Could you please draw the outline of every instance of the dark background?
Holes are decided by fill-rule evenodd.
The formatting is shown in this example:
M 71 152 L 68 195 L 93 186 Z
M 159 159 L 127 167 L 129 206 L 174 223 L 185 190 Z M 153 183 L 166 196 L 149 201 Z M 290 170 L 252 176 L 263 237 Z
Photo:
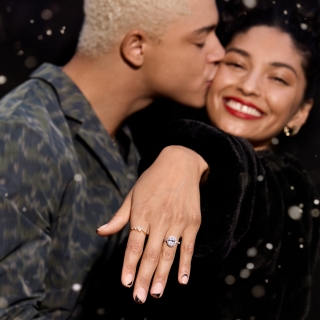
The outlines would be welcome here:
M 75 51 L 78 36 L 83 19 L 82 0 L 0 0 L 0 97 L 28 78 L 29 74 L 43 62 L 49 62 L 59 65 L 63 65 L 71 58 Z M 177 105 L 169 101 L 159 100 L 148 108 L 131 117 L 128 121 L 133 133 L 137 145 L 142 155 L 146 149 L 152 132 L 166 122 L 183 117 L 200 119 L 206 121 L 206 115 L 204 110 L 196 110 Z M 280 146 L 288 150 L 299 158 L 310 174 L 320 192 L 320 85 L 319 83 L 319 91 L 315 106 L 307 123 L 296 138 L 280 138 Z M 296 1 L 288 0 L 259 0 L 257 5 L 262 6 L 274 2 L 285 9 L 300 4 L 302 11 L 307 15 L 319 8 L 320 0 L 300 0 Z M 228 17 L 228 12 L 236 10 L 240 11 L 248 10 L 242 4 L 242 0 L 217 0 L 222 17 Z M 320 319 L 320 267 L 314 280 L 315 292 L 311 312 L 309 319 Z

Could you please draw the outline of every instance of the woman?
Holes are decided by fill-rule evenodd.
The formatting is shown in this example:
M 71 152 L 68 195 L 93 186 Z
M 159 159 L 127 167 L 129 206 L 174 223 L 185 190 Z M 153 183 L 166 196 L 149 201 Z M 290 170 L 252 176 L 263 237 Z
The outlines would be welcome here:
M 166 292 L 150 292 L 155 298 L 162 297 L 141 306 L 130 305 L 120 310 L 125 319 L 301 319 L 307 316 L 312 272 L 317 254 L 319 237 L 319 201 L 307 176 L 300 164 L 292 157 L 277 151 L 273 146 L 279 142 L 275 137 L 283 130 L 287 136 L 296 134 L 305 122 L 312 106 L 318 68 L 318 56 L 317 37 L 303 25 L 297 12 L 287 14 L 285 18 L 273 8 L 263 11 L 253 10 L 237 22 L 230 32 L 226 47 L 226 56 L 212 85 L 207 101 L 207 112 L 215 128 L 196 121 L 182 120 L 166 127 L 150 149 L 149 155 L 141 160 L 140 171 L 147 169 L 166 145 L 182 145 L 197 151 L 209 164 L 210 172 L 201 190 L 202 222 L 195 249 L 195 257 L 189 284 L 180 288 L 174 279 L 168 281 Z M 112 314 L 112 310 L 107 310 L 108 317 Z
M 226 46 L 226 56 L 220 67 L 207 99 L 207 109 L 211 122 L 218 128 L 230 134 L 194 121 L 182 121 L 167 127 L 150 152 L 150 157 L 142 159 L 141 168 L 147 168 L 165 145 L 178 144 L 194 149 L 208 162 L 211 171 L 201 193 L 203 221 L 198 236 L 195 255 L 202 258 L 195 262 L 187 290 L 175 291 L 168 286 L 163 297 L 165 306 L 178 309 L 172 318 L 213 319 L 235 318 L 296 319 L 304 318 L 307 313 L 312 270 L 317 252 L 319 235 L 318 204 L 313 188 L 300 164 L 293 157 L 272 151 L 272 144 L 279 142 L 275 138 L 283 129 L 287 136 L 296 134 L 305 122 L 312 107 L 316 73 L 318 69 L 317 38 L 300 22 L 298 12 L 287 15 L 286 19 L 273 8 L 262 12 L 255 9 L 234 26 L 231 39 Z M 148 318 L 163 318 L 165 313 L 160 312 L 156 317 L 146 312 Z M 189 301 L 186 309 L 177 302 L 185 303 Z M 245 138 L 254 149 L 245 141 L 234 136 Z

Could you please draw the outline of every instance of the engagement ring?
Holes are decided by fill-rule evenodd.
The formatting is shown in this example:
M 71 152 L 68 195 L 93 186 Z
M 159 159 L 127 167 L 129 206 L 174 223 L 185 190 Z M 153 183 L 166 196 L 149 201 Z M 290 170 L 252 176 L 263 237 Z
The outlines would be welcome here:
M 168 246 L 172 248 L 173 247 L 178 244 L 180 244 L 174 236 L 169 236 L 168 238 L 163 240 L 163 241 L 167 243 Z

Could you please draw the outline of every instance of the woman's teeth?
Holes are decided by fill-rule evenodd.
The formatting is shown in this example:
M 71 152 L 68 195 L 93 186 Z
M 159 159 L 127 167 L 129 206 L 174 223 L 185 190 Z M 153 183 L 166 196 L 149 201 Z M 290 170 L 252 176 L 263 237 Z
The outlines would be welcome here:
M 262 116 L 262 113 L 257 110 L 257 109 L 244 105 L 239 102 L 232 100 L 227 100 L 226 103 L 227 106 L 234 110 L 250 115 L 260 117 Z

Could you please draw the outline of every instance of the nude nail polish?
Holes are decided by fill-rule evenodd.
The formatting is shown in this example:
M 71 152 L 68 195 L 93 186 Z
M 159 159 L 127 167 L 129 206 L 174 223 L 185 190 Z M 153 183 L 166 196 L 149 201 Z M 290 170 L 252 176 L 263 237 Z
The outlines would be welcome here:
M 139 304 L 143 304 L 145 302 L 146 298 L 146 292 L 143 288 L 139 288 L 136 293 L 134 300 Z
M 131 274 L 127 274 L 125 278 L 125 286 L 127 287 L 131 287 L 133 283 L 133 276 Z
M 160 298 L 162 296 L 163 290 L 163 285 L 160 283 L 156 283 L 152 289 L 152 291 L 151 295 L 156 298 Z
M 188 274 L 183 274 L 183 276 L 181 278 L 181 284 L 186 285 L 188 282 L 189 278 Z
M 97 229 L 96 232 L 97 233 L 104 230 L 108 225 L 109 224 L 106 224 L 102 226 Z

